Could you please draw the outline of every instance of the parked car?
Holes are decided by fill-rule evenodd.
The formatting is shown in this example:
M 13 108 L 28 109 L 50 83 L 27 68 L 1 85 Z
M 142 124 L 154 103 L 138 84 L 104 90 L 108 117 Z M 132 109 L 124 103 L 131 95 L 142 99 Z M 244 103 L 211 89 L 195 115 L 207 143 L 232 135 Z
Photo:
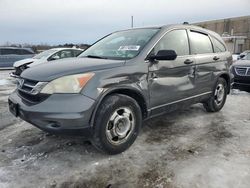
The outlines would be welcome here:
M 231 71 L 234 76 L 233 88 L 250 91 L 250 51 L 244 54 L 244 56 L 242 56 L 240 60 L 236 61 L 233 65 L 232 64 Z
M 13 68 L 13 66 L 14 62 L 24 59 L 33 57 L 35 54 L 33 50 L 29 48 L 25 48 L 11 47 L 0 47 L 0 68 Z
M 56 60 L 66 58 L 76 57 L 81 53 L 84 51 L 80 49 L 68 48 L 52 48 L 54 49 L 47 50 L 43 52 L 42 52 L 35 56 L 31 58 L 21 60 L 14 63 L 14 66 L 15 72 L 12 73 L 11 76 L 15 77 L 20 75 L 22 71 L 30 67 L 38 65 L 42 63 L 50 62 Z
M 239 56 L 241 55 L 238 54 L 232 54 L 233 62 L 233 63 L 237 61 L 238 59 L 239 61 Z
M 239 54 L 241 55 L 238 56 L 238 60 L 242 59 L 243 58 L 249 53 L 250 53 L 250 50 L 247 50 L 245 51 Z
M 126 30 L 113 33 L 105 37 L 83 52 L 78 58 L 58 60 L 53 63 L 49 63 L 38 65 L 24 71 L 18 80 L 17 90 L 12 93 L 9 98 L 9 109 L 15 115 L 45 131 L 53 133 L 78 134 L 88 137 L 99 150 L 112 154 L 116 154 L 124 151 L 134 142 L 140 130 L 143 121 L 161 114 L 196 103 L 202 103 L 208 112 L 216 112 L 222 109 L 230 89 L 230 78 L 229 65 L 232 61 L 232 57 L 225 44 L 219 35 L 211 31 L 199 27 L 183 24 L 185 25 L 170 25 L 161 27 L 143 28 Z

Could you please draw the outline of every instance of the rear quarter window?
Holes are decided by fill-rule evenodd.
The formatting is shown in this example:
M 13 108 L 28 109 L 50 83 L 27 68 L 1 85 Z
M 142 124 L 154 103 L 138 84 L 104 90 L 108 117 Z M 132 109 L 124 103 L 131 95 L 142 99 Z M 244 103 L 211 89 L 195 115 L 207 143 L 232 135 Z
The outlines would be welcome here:
M 200 54 L 213 53 L 213 47 L 210 39 L 208 35 L 206 34 L 194 31 L 190 31 L 189 34 L 191 45 L 191 53 L 194 54 Z
M 225 44 L 223 44 L 217 39 L 213 37 L 212 40 L 213 38 L 214 50 L 216 53 L 221 52 L 225 52 L 226 51 L 226 47 L 223 45 Z

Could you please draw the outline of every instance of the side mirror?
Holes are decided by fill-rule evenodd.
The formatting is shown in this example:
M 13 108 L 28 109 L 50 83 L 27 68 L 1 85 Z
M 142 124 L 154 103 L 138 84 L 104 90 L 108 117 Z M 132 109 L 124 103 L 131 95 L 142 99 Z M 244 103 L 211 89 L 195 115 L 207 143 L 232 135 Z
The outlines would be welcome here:
M 239 59 L 242 59 L 246 56 L 243 54 L 239 56 Z
M 151 61 L 156 60 L 175 60 L 177 57 L 177 55 L 175 51 L 173 50 L 161 50 L 155 55 L 153 55 L 149 56 L 149 60 L 153 60 Z

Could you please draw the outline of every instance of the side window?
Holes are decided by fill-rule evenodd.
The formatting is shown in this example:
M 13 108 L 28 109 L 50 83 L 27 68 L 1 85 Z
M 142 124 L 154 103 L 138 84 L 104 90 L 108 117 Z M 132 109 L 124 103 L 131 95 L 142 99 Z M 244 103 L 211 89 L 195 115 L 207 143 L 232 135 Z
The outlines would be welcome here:
M 57 52 L 51 56 L 48 60 L 50 61 L 60 59 L 61 57 L 61 51 Z
M 1 55 L 8 55 L 8 53 L 6 49 L 2 49 L 1 51 Z
M 200 54 L 213 53 L 213 49 L 212 44 L 208 35 L 201 33 L 193 31 L 192 30 L 189 34 L 190 39 L 191 43 L 191 53 L 194 54 Z
M 76 57 L 82 53 L 82 51 L 78 50 L 74 50 L 74 57 Z
M 215 52 L 225 52 L 226 50 L 225 46 L 218 40 L 217 39 L 213 37 L 213 41 L 214 47 Z
M 21 49 L 16 49 L 15 52 L 15 54 L 22 55 L 23 55 L 23 50 Z
M 73 57 L 72 52 L 71 50 L 64 50 L 60 51 L 56 53 L 49 58 L 49 60 L 54 60 L 66 58 Z
M 17 50 L 13 49 L 2 49 L 2 53 L 1 51 L 2 55 L 16 55 L 17 54 Z
M 28 50 L 22 49 L 21 50 L 21 54 L 25 55 L 32 54 L 34 54 Z
M 75 57 L 73 55 L 73 51 L 71 50 L 63 50 L 62 52 L 61 50 L 61 54 L 60 58 L 66 58 Z
M 21 55 L 22 54 L 20 49 L 14 49 L 13 52 L 13 54 L 17 55 Z
M 158 51 L 161 50 L 174 50 L 177 54 L 178 56 L 189 55 L 189 44 L 186 30 L 175 30 L 166 34 L 157 44 L 154 49 L 154 53 L 157 54 Z

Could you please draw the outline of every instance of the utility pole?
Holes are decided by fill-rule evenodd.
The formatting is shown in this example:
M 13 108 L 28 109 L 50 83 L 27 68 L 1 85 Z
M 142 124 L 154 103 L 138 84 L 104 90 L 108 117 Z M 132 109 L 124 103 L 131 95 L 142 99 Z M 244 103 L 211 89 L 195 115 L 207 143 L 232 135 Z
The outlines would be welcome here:
M 134 20 L 132 15 L 131 17 L 131 28 L 133 28 L 134 24 Z

